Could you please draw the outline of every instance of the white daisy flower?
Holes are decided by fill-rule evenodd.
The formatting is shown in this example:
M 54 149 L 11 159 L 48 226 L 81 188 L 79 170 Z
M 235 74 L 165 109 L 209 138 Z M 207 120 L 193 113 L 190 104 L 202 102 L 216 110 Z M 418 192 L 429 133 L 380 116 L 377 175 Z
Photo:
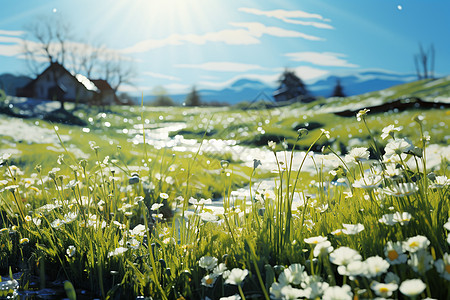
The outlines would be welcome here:
M 209 287 L 213 287 L 216 280 L 218 276 L 217 274 L 213 273 L 209 274 L 208 274 L 202 278 L 201 283 L 203 285 Z
M 291 285 L 287 285 L 282 287 L 280 292 L 281 292 L 282 299 L 290 300 L 290 299 L 294 300 L 296 299 L 305 298 L 306 297 L 306 293 L 304 290 L 292 287 Z
M 429 270 L 431 269 L 434 261 L 432 255 L 425 250 L 426 249 L 421 249 L 421 250 L 414 252 L 410 254 L 410 258 L 408 261 L 408 265 L 416 272 L 423 275 Z
M 394 226 L 396 224 L 396 220 L 394 220 L 394 214 L 384 214 L 378 221 L 383 224 L 391 226 Z
M 370 154 L 367 148 L 363 147 L 357 147 L 350 150 L 350 151 L 344 158 L 347 163 L 356 163 L 364 161 L 367 161 L 369 158 Z
M 390 187 L 387 187 L 380 190 L 385 194 L 396 197 L 400 197 L 409 196 L 415 194 L 419 189 L 416 183 L 399 183 L 398 184 L 394 184 Z
M 450 185 L 450 179 L 445 176 L 436 176 L 435 182 L 434 182 L 429 186 L 433 188 L 439 188 L 437 189 L 443 188 Z
M 232 269 L 225 282 L 227 284 L 236 285 L 238 285 L 242 284 L 242 283 L 248 274 L 249 273 L 247 269 L 241 270 L 243 269 L 237 268 L 233 268 L 235 269 Z
M 405 295 L 409 297 L 415 297 L 422 293 L 425 289 L 426 288 L 426 284 L 420 279 L 409 279 L 411 280 L 406 280 L 402 282 L 399 288 L 400 292 Z
M 305 238 L 304 241 L 308 244 L 318 244 L 327 240 L 327 238 L 322 236 L 319 236 L 315 237 Z
M 435 266 L 438 273 L 440 273 L 441 277 L 442 277 L 448 281 L 450 281 L 450 256 L 448 253 L 444 253 L 444 255 L 442 259 L 438 259 L 435 263 Z
M 430 244 L 430 242 L 425 236 L 417 235 L 417 236 L 409 238 L 408 240 L 403 242 L 403 248 L 408 251 L 412 253 L 416 252 L 422 249 L 426 249 Z
M 333 251 L 334 248 L 331 245 L 330 241 L 327 241 L 326 239 L 326 241 L 319 243 L 315 246 L 313 253 L 314 257 L 318 257 L 320 255 L 325 255 Z
M 410 213 L 406 212 L 401 212 L 403 213 L 397 212 L 395 214 L 394 212 L 393 219 L 394 221 L 401 224 L 401 225 L 405 225 L 408 224 L 412 217 Z
M 363 175 L 365 176 L 357 180 L 353 183 L 353 187 L 358 188 L 369 189 L 373 189 L 377 187 L 381 184 L 382 178 L 380 175 L 376 175 L 371 174 L 367 175 Z
M 396 242 L 388 241 L 385 246 L 384 249 L 384 253 L 386 257 L 386 261 L 390 264 L 392 265 L 401 264 L 405 263 L 407 259 L 407 255 L 404 252 L 401 242 Z
M 278 279 L 280 283 L 288 283 L 296 285 L 298 285 L 308 276 L 306 272 L 305 271 L 305 267 L 300 264 L 296 263 L 298 264 L 292 264 L 287 268 L 283 270 Z
M 358 260 L 362 260 L 362 258 L 358 251 L 355 250 L 348 247 L 343 246 L 341 247 L 336 249 L 331 253 L 330 254 L 330 262 L 337 265 L 348 265 L 350 262 Z
M 374 280 L 371 284 L 371 288 L 375 293 L 378 296 L 385 298 L 392 296 L 393 292 L 397 290 L 398 289 L 398 285 L 394 283 L 382 283 L 375 281 Z
M 387 156 L 398 155 L 403 154 L 401 153 L 406 153 L 414 149 L 414 146 L 410 140 L 405 138 L 400 139 L 392 140 L 386 145 L 385 149 L 385 153 Z
M 364 271 L 366 271 L 364 275 L 368 278 L 373 278 L 378 276 L 384 273 L 386 273 L 390 266 L 390 265 L 387 261 L 382 258 L 378 256 L 368 257 L 364 262 L 366 266 Z
M 71 245 L 66 249 L 66 255 L 67 253 L 68 257 L 73 257 L 75 255 L 76 251 L 76 250 L 75 246 Z
M 353 298 L 353 294 L 351 291 L 351 287 L 347 285 L 343 285 L 342 287 L 337 286 L 333 286 L 329 287 L 325 290 L 323 295 L 322 298 L 324 300 L 352 300 Z
M 121 255 L 127 251 L 128 251 L 128 248 L 123 247 L 119 247 L 115 249 L 115 250 L 108 253 L 108 257 L 117 256 Z
M 342 230 L 343 233 L 349 235 L 353 235 L 357 234 L 362 231 L 364 230 L 364 225 L 359 223 L 357 224 L 343 224 L 343 227 L 346 228 Z
M 214 257 L 210 256 L 204 256 L 200 258 L 199 262 L 199 266 L 207 270 L 211 270 L 215 268 L 217 265 L 218 259 Z
M 389 125 L 385 127 L 382 130 L 381 138 L 384 140 L 385 139 L 389 136 L 392 136 L 393 138 L 393 131 L 399 131 L 403 128 L 399 127 L 395 127 L 395 125 Z

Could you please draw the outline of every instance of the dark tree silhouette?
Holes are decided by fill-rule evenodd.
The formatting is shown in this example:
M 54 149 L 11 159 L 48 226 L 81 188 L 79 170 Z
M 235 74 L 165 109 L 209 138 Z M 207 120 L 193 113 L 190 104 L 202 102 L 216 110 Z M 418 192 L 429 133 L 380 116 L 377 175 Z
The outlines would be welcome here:
M 419 54 L 414 55 L 414 61 L 417 75 L 419 80 L 424 79 L 430 78 L 434 78 L 434 69 L 435 51 L 434 46 L 435 45 L 431 44 L 427 51 L 424 50 L 421 44 L 419 44 Z
M 274 93 L 275 100 L 278 102 L 297 100 L 295 101 L 301 101 L 312 97 L 310 97 L 305 85 L 301 79 L 294 73 L 296 72 L 286 69 L 285 70 L 280 77 L 279 81 L 279 87 Z
M 152 103 L 153 106 L 175 106 L 175 104 L 174 102 L 167 93 L 166 89 L 164 87 L 160 86 L 156 86 L 153 90 L 153 94 L 155 98 L 153 102 Z
M 68 57 L 68 41 L 73 38 L 70 22 L 58 16 L 47 17 L 49 16 L 39 16 L 25 28 L 33 41 L 24 38 L 23 45 L 23 51 L 30 71 L 35 75 L 39 75 L 44 65 L 48 65 L 48 63 L 57 63 L 64 66 Z
M 331 97 L 344 97 L 346 96 L 343 91 L 343 88 L 340 82 L 340 79 L 338 79 L 336 80 L 336 84 L 335 86 L 332 94 Z
M 188 106 L 200 106 L 201 104 L 200 96 L 195 87 L 195 85 L 187 96 L 185 101 L 185 105 Z

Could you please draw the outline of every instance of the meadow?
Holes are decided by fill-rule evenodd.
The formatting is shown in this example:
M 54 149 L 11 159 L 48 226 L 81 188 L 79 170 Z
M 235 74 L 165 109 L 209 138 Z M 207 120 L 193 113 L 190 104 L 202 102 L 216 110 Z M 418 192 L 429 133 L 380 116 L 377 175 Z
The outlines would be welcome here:
M 360 299 L 450 299 L 450 254 L 449 175 L 450 147 L 448 143 L 449 109 L 390 111 L 373 113 L 365 108 L 377 101 L 400 95 L 404 89 L 408 95 L 422 95 L 428 82 L 420 82 L 362 96 L 342 99 L 324 99 L 311 103 L 268 108 L 259 103 L 224 108 L 184 107 L 159 108 L 143 106 L 85 110 L 69 107 L 75 115 L 86 122 L 86 126 L 72 126 L 35 119 L 0 118 L 0 170 L 0 297 L 38 299 Z M 437 83 L 434 92 L 425 90 L 430 97 L 449 97 L 441 90 L 448 85 Z M 359 110 L 354 116 L 345 118 L 334 113 L 350 107 Z

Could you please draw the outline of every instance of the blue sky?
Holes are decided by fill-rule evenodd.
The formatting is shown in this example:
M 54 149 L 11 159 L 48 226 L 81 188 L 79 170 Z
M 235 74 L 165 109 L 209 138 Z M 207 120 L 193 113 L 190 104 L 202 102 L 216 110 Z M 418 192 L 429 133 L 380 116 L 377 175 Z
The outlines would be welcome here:
M 450 75 L 450 0 L 295 0 L 265 1 L 249 0 L 245 1 L 229 0 L 89 0 L 55 0 L 51 1 L 21 0 L 3 2 L 0 11 L 0 73 L 27 74 L 29 70 L 21 52 L 23 39 L 31 39 L 26 30 L 27 26 L 38 18 L 61 18 L 70 23 L 73 33 L 72 42 L 89 44 L 94 47 L 102 47 L 119 55 L 135 66 L 136 75 L 132 85 L 122 85 L 121 91 L 150 93 L 155 86 L 163 86 L 171 92 L 182 92 L 195 85 L 201 88 L 220 88 L 240 78 L 254 78 L 273 85 L 285 66 L 294 69 L 299 76 L 307 82 L 332 73 L 349 73 L 370 69 L 383 70 L 398 73 L 415 74 L 413 55 L 417 53 L 419 41 L 426 47 L 433 44 L 436 51 L 435 74 L 440 75 Z

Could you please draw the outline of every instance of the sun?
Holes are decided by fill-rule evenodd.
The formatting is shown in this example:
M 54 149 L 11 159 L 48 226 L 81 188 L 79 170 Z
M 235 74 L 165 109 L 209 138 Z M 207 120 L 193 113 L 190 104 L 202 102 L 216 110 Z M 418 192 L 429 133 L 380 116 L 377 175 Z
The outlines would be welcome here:
M 132 1 L 122 1 L 126 2 L 127 10 L 129 13 L 129 18 L 136 18 L 141 20 L 143 27 L 136 30 L 150 31 L 156 35 L 164 35 L 178 33 L 184 33 L 203 23 L 208 16 L 210 5 L 207 5 L 206 1 L 200 0 L 193 0 L 189 1 L 183 0 L 166 0 L 162 1 L 158 0 L 134 0 Z

